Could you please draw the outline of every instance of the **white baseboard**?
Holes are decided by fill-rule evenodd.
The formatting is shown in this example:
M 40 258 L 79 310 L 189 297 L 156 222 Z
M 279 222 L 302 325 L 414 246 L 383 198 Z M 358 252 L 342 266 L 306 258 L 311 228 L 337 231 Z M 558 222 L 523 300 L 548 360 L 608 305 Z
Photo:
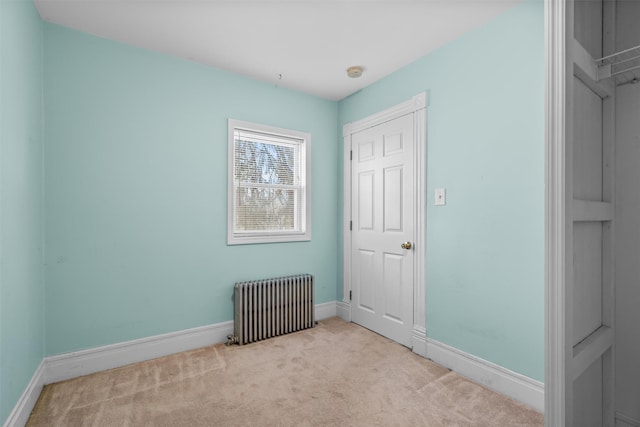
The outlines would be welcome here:
M 35 405 L 42 390 L 44 383 L 45 364 L 43 360 L 41 362 L 14 408 L 4 423 L 4 427 L 23 427 L 27 422 L 31 412 Z
M 350 302 L 348 301 L 338 301 L 336 302 L 337 308 L 337 316 L 348 322 L 351 322 L 351 315 Z
M 543 383 L 509 370 L 500 366 L 427 337 L 426 342 L 426 357 L 441 365 L 451 369 L 457 373 L 487 387 L 531 407 L 537 411 L 544 412 L 544 387 Z
M 315 304 L 315 321 L 327 319 L 333 317 L 337 315 L 336 301 L 326 302 L 328 303 Z
M 426 331 L 424 328 L 414 325 L 412 332 L 412 338 L 411 336 L 412 346 L 412 351 L 417 354 L 423 357 L 427 357 L 426 355 L 427 351 L 426 336 Z
M 233 333 L 233 320 L 220 323 L 119 343 L 53 356 L 45 357 L 44 362 L 46 367 L 45 384 L 52 383 L 131 364 L 201 347 L 225 342 L 228 335 Z
M 216 324 L 119 343 L 45 358 L 46 371 L 45 384 L 56 382 L 164 356 L 219 343 L 226 342 L 228 335 L 233 333 L 233 320 Z M 315 305 L 315 317 L 317 321 L 336 316 L 336 303 L 336 301 Z
M 618 427 L 640 427 L 640 420 L 630 417 L 620 412 L 616 412 L 615 415 L 615 426 Z

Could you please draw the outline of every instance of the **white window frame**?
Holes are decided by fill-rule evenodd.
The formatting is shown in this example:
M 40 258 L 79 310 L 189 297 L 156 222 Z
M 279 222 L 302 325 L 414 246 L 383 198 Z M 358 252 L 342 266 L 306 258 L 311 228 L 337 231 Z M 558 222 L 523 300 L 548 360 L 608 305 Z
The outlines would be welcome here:
M 310 152 L 311 134 L 299 131 L 280 128 L 232 119 L 228 119 L 228 186 L 227 245 L 306 241 L 311 241 L 311 200 L 310 183 L 311 171 Z M 274 137 L 300 141 L 303 159 L 300 166 L 300 178 L 302 189 L 301 195 L 302 199 L 296 208 L 300 209 L 300 229 L 296 231 L 279 231 L 241 232 L 235 230 L 235 207 L 236 187 L 234 170 L 235 166 L 235 140 L 234 135 L 236 131 L 252 132 Z

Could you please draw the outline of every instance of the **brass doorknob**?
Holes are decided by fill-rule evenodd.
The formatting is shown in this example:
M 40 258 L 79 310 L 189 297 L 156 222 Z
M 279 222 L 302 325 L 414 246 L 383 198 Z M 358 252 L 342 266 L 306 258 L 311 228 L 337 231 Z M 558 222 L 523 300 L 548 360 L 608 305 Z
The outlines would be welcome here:
M 408 250 L 412 248 L 412 243 L 407 241 L 401 244 L 401 248 L 404 249 Z

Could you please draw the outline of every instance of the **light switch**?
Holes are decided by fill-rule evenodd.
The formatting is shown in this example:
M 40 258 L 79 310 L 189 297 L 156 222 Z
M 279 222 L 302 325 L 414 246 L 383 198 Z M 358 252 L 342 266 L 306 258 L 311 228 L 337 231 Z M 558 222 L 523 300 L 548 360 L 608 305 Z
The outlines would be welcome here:
M 436 188 L 435 191 L 435 205 L 438 206 L 442 206 L 446 204 L 446 190 L 443 188 Z

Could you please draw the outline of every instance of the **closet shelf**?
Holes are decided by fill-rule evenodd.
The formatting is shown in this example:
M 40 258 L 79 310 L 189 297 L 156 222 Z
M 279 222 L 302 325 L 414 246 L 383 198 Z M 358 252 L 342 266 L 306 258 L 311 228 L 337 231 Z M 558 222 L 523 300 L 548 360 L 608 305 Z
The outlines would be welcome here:
M 598 68 L 598 75 L 599 79 L 612 78 L 617 86 L 636 83 L 640 81 L 640 45 L 604 57 L 596 60 Z

